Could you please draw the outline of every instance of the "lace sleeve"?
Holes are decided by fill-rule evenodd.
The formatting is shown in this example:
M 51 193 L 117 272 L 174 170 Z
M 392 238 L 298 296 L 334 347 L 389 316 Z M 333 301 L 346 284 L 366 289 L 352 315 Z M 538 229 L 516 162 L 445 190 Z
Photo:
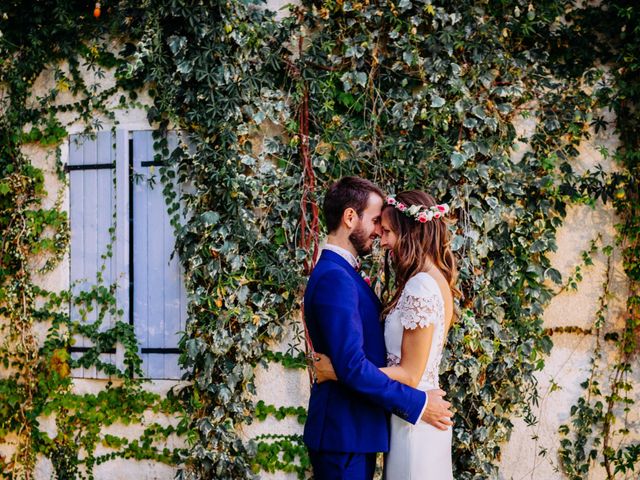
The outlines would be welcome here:
M 433 292 L 417 295 L 411 294 L 404 295 L 399 301 L 397 307 L 401 324 L 406 329 L 413 330 L 418 327 L 424 328 L 436 323 L 442 321 L 444 314 L 443 309 L 443 305 L 441 297 Z

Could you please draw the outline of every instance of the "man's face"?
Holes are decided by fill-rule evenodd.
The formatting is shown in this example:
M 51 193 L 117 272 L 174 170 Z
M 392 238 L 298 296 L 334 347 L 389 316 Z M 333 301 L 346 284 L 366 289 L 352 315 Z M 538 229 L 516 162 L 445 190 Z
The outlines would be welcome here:
M 349 238 L 359 256 L 363 256 L 371 253 L 374 241 L 381 235 L 381 229 L 380 225 L 381 217 L 381 212 L 383 204 L 383 199 L 376 194 L 371 193 L 369 196 L 367 206 L 363 212 L 362 217 L 357 219 L 357 223 Z

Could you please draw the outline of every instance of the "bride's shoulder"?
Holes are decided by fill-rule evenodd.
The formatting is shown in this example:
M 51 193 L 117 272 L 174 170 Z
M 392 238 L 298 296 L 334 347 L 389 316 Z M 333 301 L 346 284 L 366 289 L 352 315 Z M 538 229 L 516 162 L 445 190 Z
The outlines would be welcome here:
M 405 286 L 405 289 L 407 293 L 419 296 L 436 294 L 440 292 L 437 282 L 433 277 L 426 272 L 419 272 L 408 280 Z

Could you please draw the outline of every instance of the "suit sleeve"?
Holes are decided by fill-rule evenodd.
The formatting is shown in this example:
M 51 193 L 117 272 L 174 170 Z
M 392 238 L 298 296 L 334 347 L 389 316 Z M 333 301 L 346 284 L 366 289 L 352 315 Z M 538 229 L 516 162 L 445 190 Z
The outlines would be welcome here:
M 324 337 L 324 343 L 329 351 L 323 352 L 329 356 L 339 381 L 392 413 L 413 424 L 417 423 L 426 404 L 426 393 L 390 379 L 376 366 L 367 359 L 364 353 L 362 322 L 359 316 L 357 287 L 353 279 L 345 273 L 332 271 L 326 273 L 318 280 L 311 307 L 318 322 L 320 335 Z

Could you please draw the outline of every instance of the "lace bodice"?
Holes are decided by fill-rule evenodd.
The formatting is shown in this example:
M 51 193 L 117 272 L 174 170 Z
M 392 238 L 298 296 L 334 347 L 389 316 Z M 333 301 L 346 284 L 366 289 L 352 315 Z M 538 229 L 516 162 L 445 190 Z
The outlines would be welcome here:
M 387 365 L 391 366 L 400 364 L 402 337 L 405 329 L 412 329 L 434 325 L 434 332 L 428 362 L 417 389 L 426 390 L 439 387 L 438 376 L 443 350 L 445 327 L 445 312 L 444 301 L 436 280 L 430 275 L 424 272 L 420 272 L 408 280 L 395 307 L 390 311 L 385 320 L 385 340 L 387 352 Z

